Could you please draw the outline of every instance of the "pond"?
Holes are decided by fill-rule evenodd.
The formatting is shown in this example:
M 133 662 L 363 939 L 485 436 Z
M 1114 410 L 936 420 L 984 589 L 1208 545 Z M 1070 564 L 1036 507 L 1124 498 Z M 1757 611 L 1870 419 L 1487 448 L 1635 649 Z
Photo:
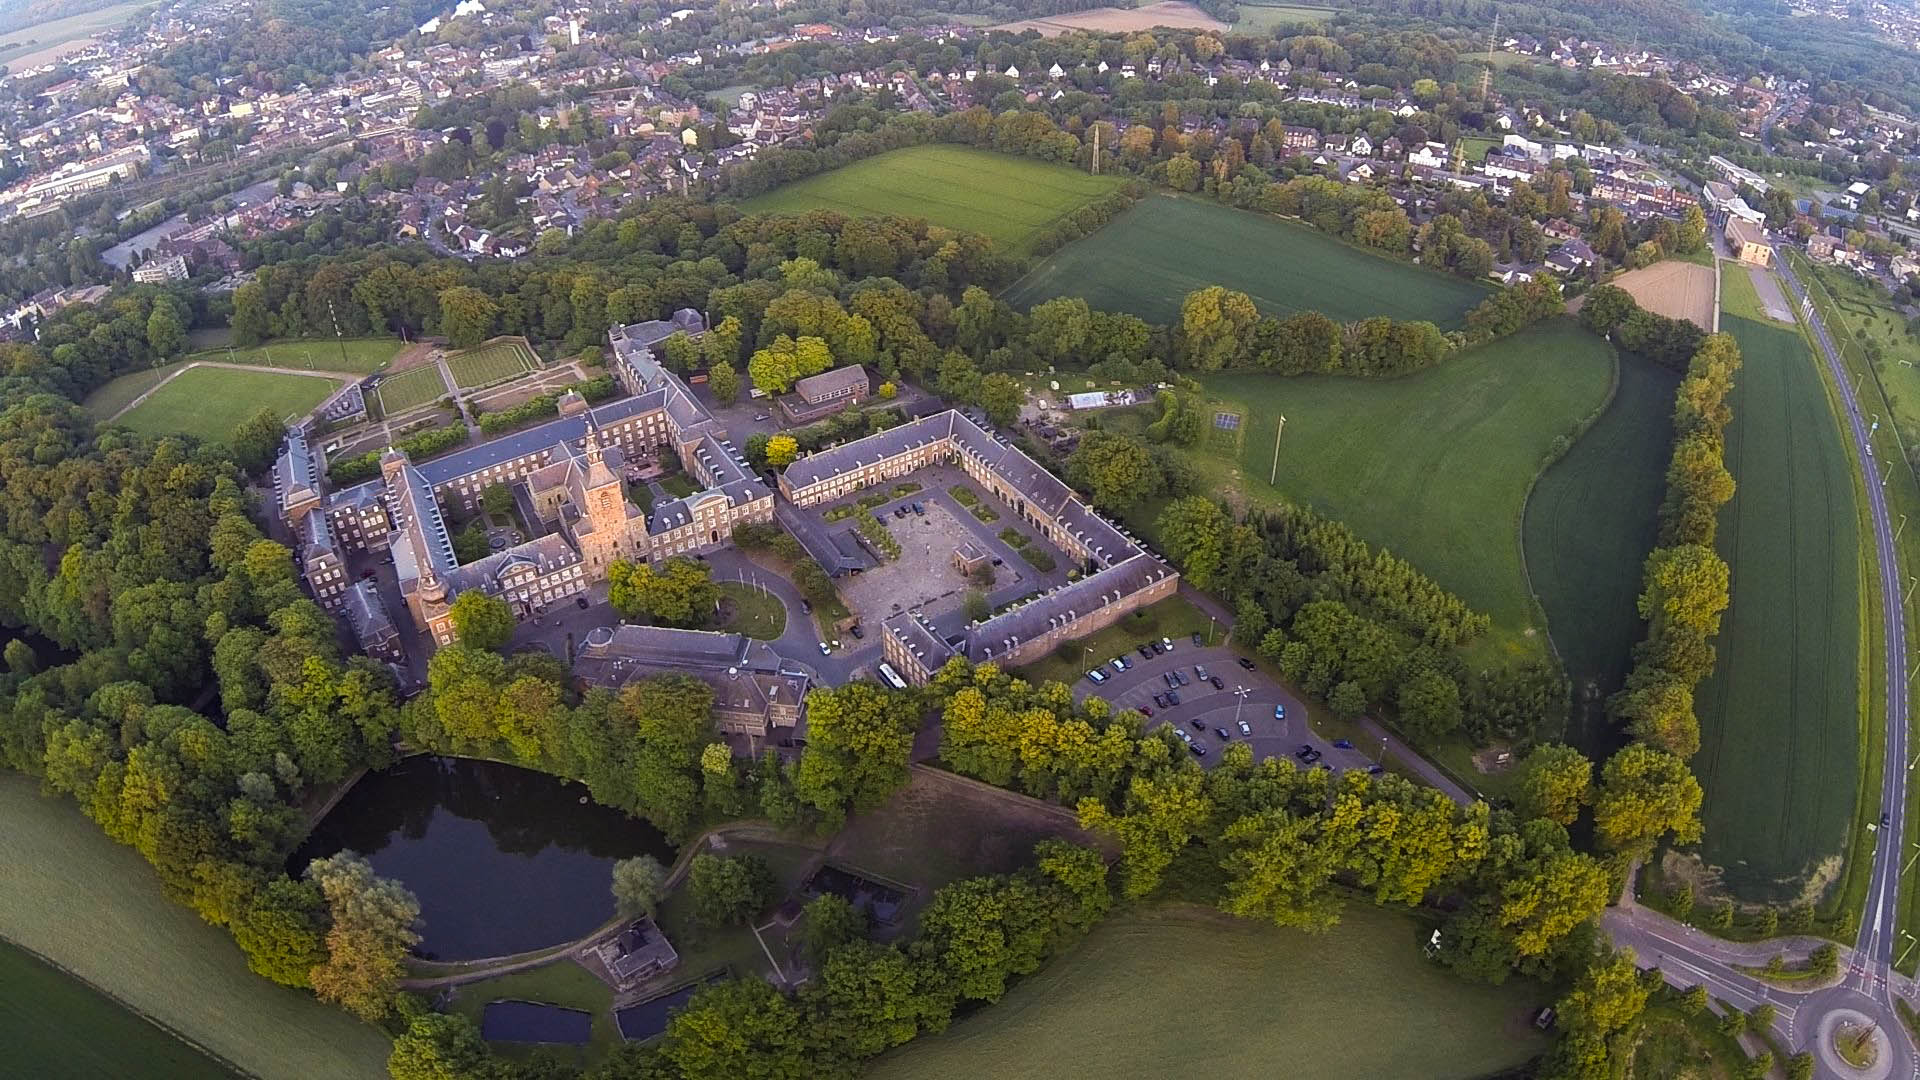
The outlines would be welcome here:
M 614 917 L 610 870 L 616 860 L 647 853 L 670 865 L 676 850 L 654 826 L 588 800 L 585 786 L 515 766 L 471 759 L 418 756 L 360 780 L 327 815 L 289 861 L 290 872 L 300 874 L 310 860 L 350 849 L 364 855 L 379 874 L 400 880 L 418 896 L 422 910 L 420 955 L 431 959 L 462 960 L 507 955 L 546 947 L 581 937 Z

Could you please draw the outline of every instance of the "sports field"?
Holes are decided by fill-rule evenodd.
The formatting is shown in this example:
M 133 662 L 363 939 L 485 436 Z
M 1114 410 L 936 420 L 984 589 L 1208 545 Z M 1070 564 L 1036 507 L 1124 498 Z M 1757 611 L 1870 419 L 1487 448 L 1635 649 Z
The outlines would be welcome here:
M 1265 314 L 1279 316 L 1312 309 L 1344 322 L 1381 314 L 1404 320 L 1428 319 L 1445 328 L 1460 327 L 1465 313 L 1489 293 L 1481 284 L 1374 255 L 1304 225 L 1196 199 L 1160 195 L 1142 201 L 1093 234 L 1053 254 L 1005 292 L 1004 299 L 1020 310 L 1061 295 L 1083 296 L 1095 309 L 1127 311 L 1156 324 L 1177 321 L 1182 300 L 1192 291 L 1217 283 L 1249 294 Z
M 433 364 L 424 364 L 395 374 L 382 380 L 377 389 L 384 415 L 392 417 L 406 410 L 431 403 L 449 395 L 449 390 L 437 366 Z
M 404 344 L 387 337 L 344 340 L 344 342 L 292 339 L 244 348 L 210 348 L 196 351 L 180 361 L 149 370 L 137 371 L 114 378 L 87 396 L 83 407 L 95 418 L 104 421 L 186 364 L 203 361 L 353 374 L 369 374 L 392 360 Z
M 1610 347 L 1566 318 L 1557 320 L 1468 352 L 1430 370 L 1390 381 L 1316 376 L 1228 375 L 1203 379 L 1209 394 L 1241 414 L 1246 431 L 1237 462 L 1209 475 L 1219 491 L 1260 499 L 1279 494 L 1344 522 L 1369 542 L 1385 545 L 1494 620 L 1495 634 L 1520 653 L 1545 648 L 1522 570 L 1522 503 L 1552 444 L 1605 402 L 1615 367 Z M 1286 418 L 1278 456 L 1278 482 L 1269 486 L 1279 421 Z M 1602 518 L 1593 527 L 1639 531 L 1625 522 Z M 1218 456 L 1200 455 L 1203 468 L 1225 463 Z
M 867 1074 L 875 1080 L 1010 1080 L 1032 1076 L 1063 1080 L 1159 1080 L 1166 1077 L 1311 1077 L 1320 1080 L 1443 1080 L 1480 1077 L 1523 1063 L 1547 1045 L 1527 1024 L 1527 1014 L 1552 995 L 1521 979 L 1496 987 L 1464 982 L 1424 958 L 1419 947 L 1427 926 L 1412 916 L 1350 903 L 1338 928 L 1316 936 L 1191 909 L 1117 914 L 1065 955 L 1015 986 L 1003 1000 L 879 1060 Z
M 1861 546 L 1850 461 L 1805 340 L 1792 331 L 1735 315 L 1737 273 L 1722 276 L 1730 302 L 1721 323 L 1738 341 L 1745 359 L 1732 396 L 1725 460 L 1739 488 L 1720 518 L 1717 546 L 1731 568 L 1732 601 L 1716 643 L 1716 670 L 1696 695 L 1703 745 L 1693 764 L 1705 789 L 1703 858 L 1724 869 L 1726 884 L 1740 895 L 1755 898 L 1786 897 L 1822 860 L 1843 855 L 1855 803 L 1860 712 Z
M 1678 375 L 1638 357 L 1621 355 L 1617 390 L 1607 409 L 1569 450 L 1540 476 L 1527 503 L 1523 534 L 1527 572 L 1546 614 L 1548 631 L 1576 689 L 1575 723 L 1566 740 L 1591 754 L 1611 745 L 1611 727 L 1604 716 L 1603 699 L 1619 687 L 1630 665 L 1630 651 L 1645 632 L 1635 608 L 1644 559 L 1656 541 L 1658 506 L 1663 497 L 1672 432 L 1671 411 Z
M 283 418 L 305 414 L 342 385 L 336 379 L 210 367 L 198 367 L 180 371 L 140 404 L 119 417 L 115 422 L 145 434 L 187 434 L 211 441 L 224 441 L 232 434 L 234 427 L 264 406 Z
M 166 901 L 152 871 L 135 851 L 112 843 L 68 801 L 42 798 L 33 779 L 10 773 L 0 775 L 0 867 L 0 936 L 45 956 L 228 1061 L 267 1080 L 359 1080 L 382 1075 L 389 1042 L 382 1033 L 299 991 L 281 988 L 248 972 L 242 955 L 225 932 L 205 924 L 188 909 Z M 111 1076 L 139 1074 L 85 1070 L 17 1073 L 23 1076 Z M 0 1072 L 15 1075 L 10 1057 Z M 102 1025 L 93 1037 L 104 1039 L 108 1029 Z
M 6 1069 L 10 1074 L 25 1077 L 84 1076 L 114 1077 L 129 1080 L 190 1080 L 233 1075 L 221 1065 L 77 979 L 63 973 L 13 945 L 0 940 L 0 1045 L 6 1046 Z
M 535 369 L 537 363 L 531 348 L 521 340 L 506 339 L 487 342 L 471 349 L 449 354 L 447 364 L 458 386 L 464 389 L 487 386 L 508 380 Z
M 941 144 L 910 147 L 885 153 L 778 188 L 742 203 L 747 212 L 797 213 L 822 208 L 853 216 L 891 215 L 923 219 L 934 225 L 984 234 L 1007 252 L 1023 254 L 1038 230 L 1119 188 L 1123 180 L 1109 176 L 1094 176 L 1072 168 L 966 147 Z

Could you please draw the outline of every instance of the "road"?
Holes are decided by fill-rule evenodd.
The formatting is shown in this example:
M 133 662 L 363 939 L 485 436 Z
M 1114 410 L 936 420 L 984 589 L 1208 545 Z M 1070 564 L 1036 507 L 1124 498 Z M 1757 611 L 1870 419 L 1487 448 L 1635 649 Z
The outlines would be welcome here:
M 1675 985 L 1704 984 L 1716 996 L 1748 1008 L 1759 1000 L 1773 1000 L 1780 1011 L 1775 1028 L 1792 1051 L 1813 1050 L 1818 1076 L 1847 1078 L 1920 1077 L 1920 1055 L 1894 1007 L 1894 994 L 1912 995 L 1913 982 L 1891 971 L 1900 935 L 1898 893 L 1905 845 L 1909 746 L 1907 684 L 1908 661 L 1900 571 L 1884 486 L 1869 450 L 1873 434 L 1833 342 L 1789 266 L 1778 269 L 1809 327 L 1841 397 L 1848 432 L 1864 470 L 1872 537 L 1876 549 L 1884 634 L 1883 677 L 1887 688 L 1881 801 L 1886 823 L 1875 831 L 1876 844 L 1866 901 L 1855 943 L 1842 958 L 1841 978 L 1834 985 L 1798 992 L 1768 985 L 1734 969 L 1733 964 L 1751 965 L 1752 947 L 1715 939 L 1632 904 L 1630 897 L 1606 916 L 1606 924 L 1618 944 L 1634 946 L 1642 966 L 1658 966 Z M 1856 1071 L 1834 1055 L 1827 1033 L 1839 1019 L 1863 1017 L 1876 1024 L 1889 1044 L 1878 1069 Z

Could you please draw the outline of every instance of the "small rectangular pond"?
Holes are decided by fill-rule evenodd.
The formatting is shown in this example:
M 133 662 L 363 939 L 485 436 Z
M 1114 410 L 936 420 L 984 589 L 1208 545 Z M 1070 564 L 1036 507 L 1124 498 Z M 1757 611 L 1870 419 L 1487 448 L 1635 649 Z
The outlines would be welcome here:
M 690 984 L 675 991 L 616 1011 L 615 1016 L 617 1026 L 623 1039 L 630 1041 L 645 1041 L 664 1034 L 673 1014 L 677 1012 L 700 990 L 725 976 L 717 975 L 711 978 Z
M 490 1002 L 484 1008 L 481 1029 L 482 1038 L 489 1042 L 585 1045 L 591 1038 L 592 1017 L 586 1011 L 539 1003 L 507 1000 Z

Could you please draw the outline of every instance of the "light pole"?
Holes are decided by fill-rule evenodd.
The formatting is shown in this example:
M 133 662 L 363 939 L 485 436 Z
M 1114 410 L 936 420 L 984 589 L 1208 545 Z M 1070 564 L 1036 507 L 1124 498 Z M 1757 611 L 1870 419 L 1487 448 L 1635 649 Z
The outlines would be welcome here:
M 1287 418 L 1282 414 L 1278 419 L 1278 423 L 1270 473 L 1270 486 L 1274 486 L 1277 480 L 1277 468 L 1278 454 L 1281 438 Z
M 1215 616 L 1209 615 L 1209 629 L 1207 639 L 1208 645 L 1211 646 L 1213 635 L 1217 620 Z
M 1901 519 L 1893 538 L 1894 542 L 1897 543 L 1907 521 L 1908 515 L 1902 514 Z
M 1237 728 L 1240 719 L 1240 712 L 1246 698 L 1252 693 L 1252 689 L 1243 685 L 1237 686 L 1233 693 L 1236 698 L 1235 724 Z
M 1377 765 L 1384 766 L 1384 758 L 1386 753 L 1388 738 L 1383 735 L 1380 740 L 1380 749 L 1379 754 L 1376 760 Z

